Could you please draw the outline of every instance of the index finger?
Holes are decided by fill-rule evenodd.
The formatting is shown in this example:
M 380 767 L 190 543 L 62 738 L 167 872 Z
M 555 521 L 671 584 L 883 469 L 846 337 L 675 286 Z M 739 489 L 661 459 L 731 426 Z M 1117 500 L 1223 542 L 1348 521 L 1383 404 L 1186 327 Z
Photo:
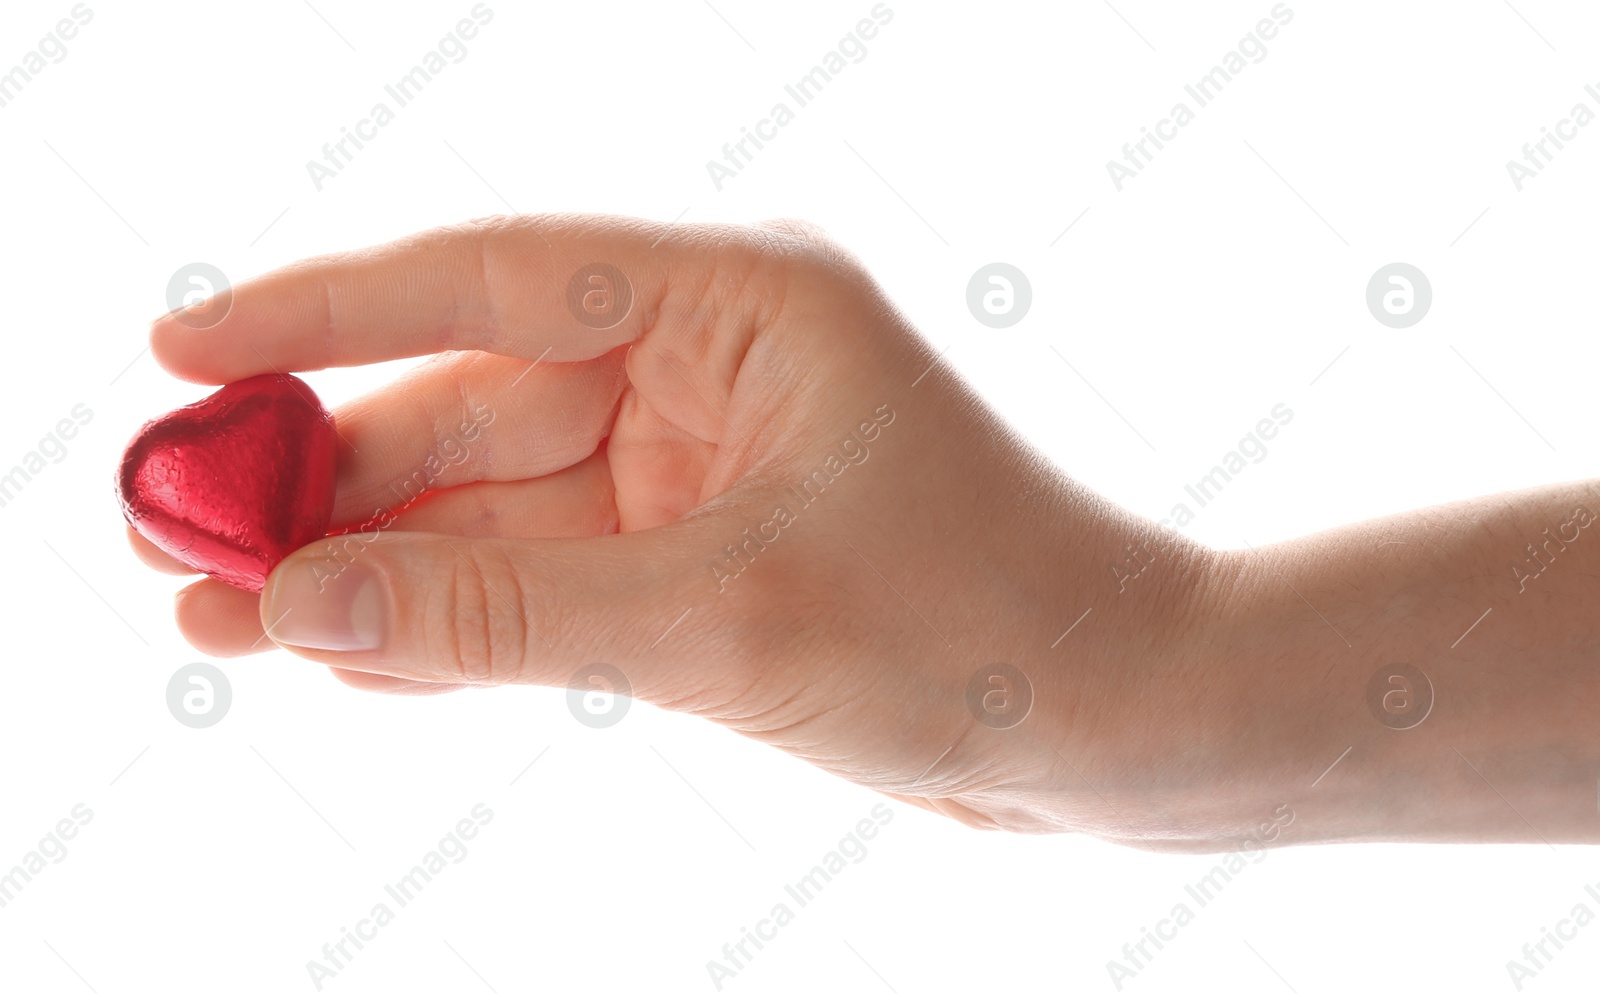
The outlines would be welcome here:
M 162 315 L 151 326 L 151 352 L 169 373 L 196 383 L 225 383 L 269 372 L 292 372 L 418 356 L 445 350 L 474 349 L 527 359 L 559 362 L 589 360 L 638 337 L 666 296 L 672 275 L 703 283 L 718 239 L 694 238 L 663 223 L 599 216 L 563 215 L 491 218 L 428 231 L 373 248 L 308 259 L 234 286 L 225 315 L 218 321 L 199 318 L 205 307 Z

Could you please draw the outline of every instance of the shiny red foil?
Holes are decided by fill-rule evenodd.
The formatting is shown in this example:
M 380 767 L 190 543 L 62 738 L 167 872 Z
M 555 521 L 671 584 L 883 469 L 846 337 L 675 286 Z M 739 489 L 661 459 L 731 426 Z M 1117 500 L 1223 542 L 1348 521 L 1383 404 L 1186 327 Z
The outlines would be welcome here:
M 293 550 L 326 535 L 334 506 L 338 439 L 332 417 L 306 383 L 291 375 L 263 375 L 227 385 L 206 398 L 143 425 L 126 449 L 117 475 L 118 494 L 125 518 L 136 531 L 180 562 L 238 588 L 259 593 L 269 572 Z

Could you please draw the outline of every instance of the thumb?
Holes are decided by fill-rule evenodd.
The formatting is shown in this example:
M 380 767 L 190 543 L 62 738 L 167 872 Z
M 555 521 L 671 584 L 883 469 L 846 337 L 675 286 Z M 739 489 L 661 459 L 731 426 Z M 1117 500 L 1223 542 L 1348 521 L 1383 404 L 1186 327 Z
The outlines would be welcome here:
M 571 684 L 598 662 L 621 670 L 625 693 L 649 700 L 684 697 L 687 684 L 738 658 L 728 638 L 727 611 L 740 609 L 731 598 L 719 596 L 699 540 L 681 523 L 663 528 L 581 539 L 470 539 L 438 534 L 391 532 L 347 536 L 316 542 L 297 550 L 270 574 L 260 600 L 261 623 L 272 641 L 304 657 L 346 668 L 429 682 Z

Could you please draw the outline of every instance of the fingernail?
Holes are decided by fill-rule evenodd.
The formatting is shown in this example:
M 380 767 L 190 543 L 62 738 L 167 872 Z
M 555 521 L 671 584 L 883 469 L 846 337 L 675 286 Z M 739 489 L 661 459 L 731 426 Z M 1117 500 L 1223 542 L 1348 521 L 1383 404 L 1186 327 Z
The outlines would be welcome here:
M 380 570 L 362 561 L 342 562 L 336 559 L 300 558 L 285 564 L 273 573 L 266 588 L 268 635 L 275 642 L 296 647 L 337 651 L 365 651 L 381 647 L 388 613 L 388 583 Z

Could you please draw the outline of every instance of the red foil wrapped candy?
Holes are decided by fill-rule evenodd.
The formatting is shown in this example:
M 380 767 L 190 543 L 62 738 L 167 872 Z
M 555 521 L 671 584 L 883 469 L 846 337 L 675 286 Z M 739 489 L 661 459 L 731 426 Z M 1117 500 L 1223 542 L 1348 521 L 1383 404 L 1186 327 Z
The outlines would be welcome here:
M 332 417 L 310 388 L 294 375 L 262 375 L 227 385 L 208 397 L 143 425 L 123 454 L 116 484 L 124 516 L 135 530 L 178 561 L 235 587 L 258 593 L 272 569 L 295 549 L 326 535 L 334 507 L 338 439 Z

